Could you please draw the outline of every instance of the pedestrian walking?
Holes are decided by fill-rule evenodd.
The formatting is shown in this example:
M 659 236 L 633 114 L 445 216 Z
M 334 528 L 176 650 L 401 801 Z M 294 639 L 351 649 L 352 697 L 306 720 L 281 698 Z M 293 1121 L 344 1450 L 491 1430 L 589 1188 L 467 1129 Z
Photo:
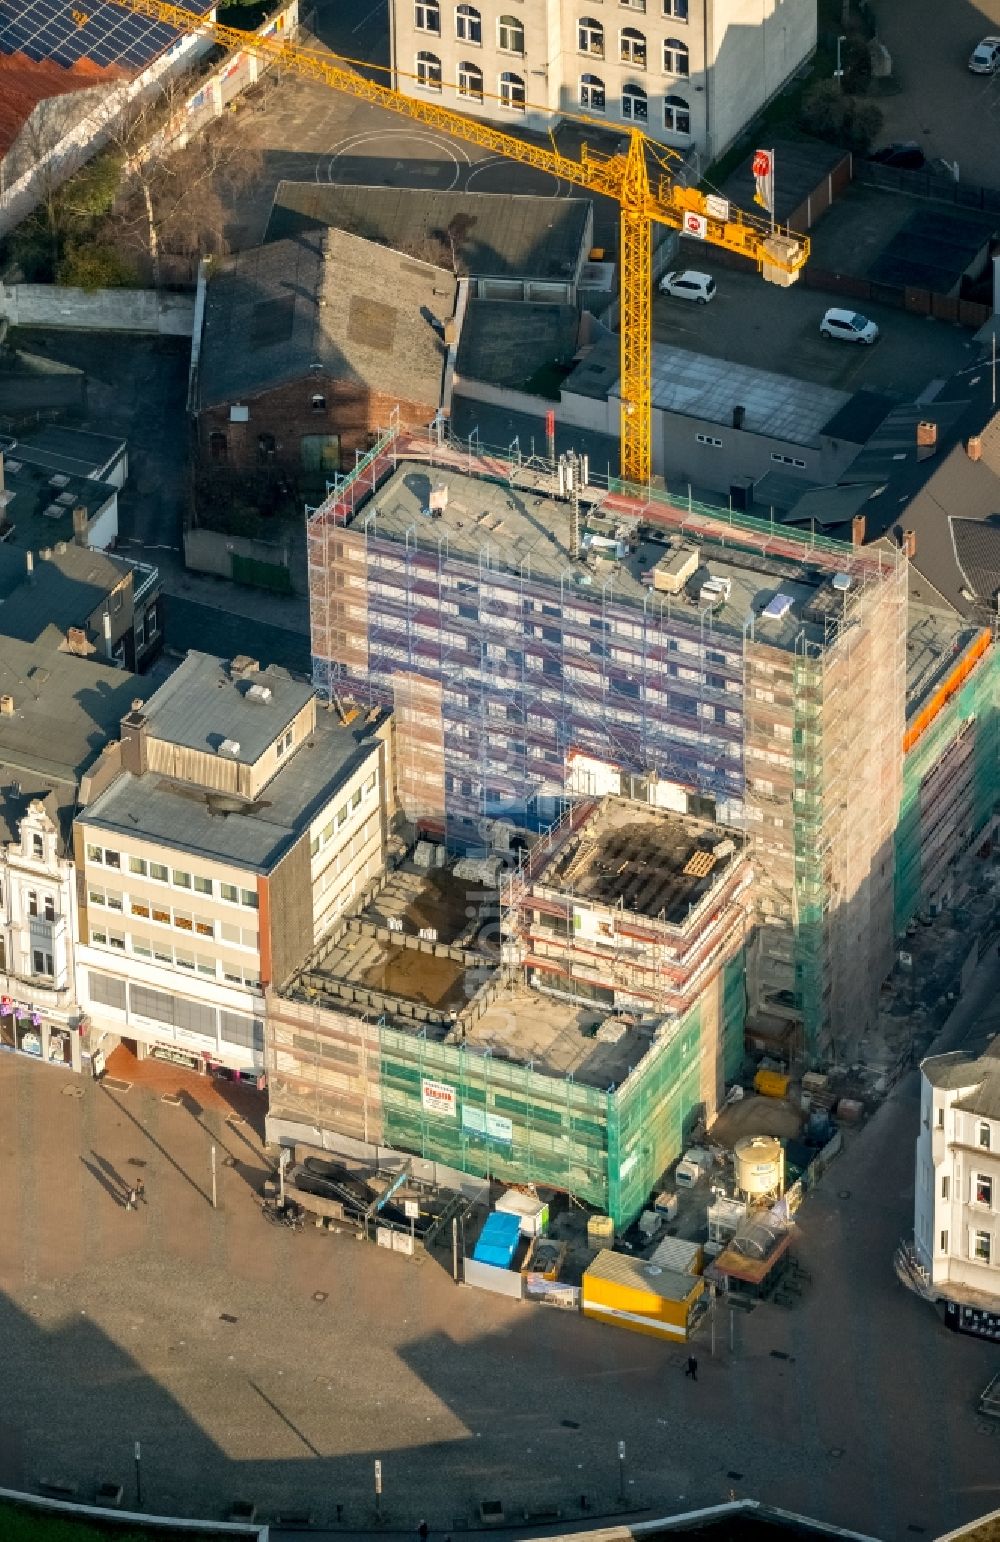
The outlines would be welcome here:
M 429 1535 L 429 1528 L 425 1519 L 422 1519 L 418 1525 L 417 1532 L 420 1542 L 426 1542 Z
M 143 1203 L 147 1203 L 144 1181 L 140 1177 L 136 1183 L 134 1192 L 137 1200 L 141 1200 Z
M 688 1356 L 687 1365 L 685 1373 L 685 1377 L 697 1381 L 697 1376 L 698 1364 L 697 1359 L 693 1356 Z
M 126 1210 L 131 1211 L 137 1209 L 137 1192 L 135 1186 L 129 1188 L 126 1203 Z

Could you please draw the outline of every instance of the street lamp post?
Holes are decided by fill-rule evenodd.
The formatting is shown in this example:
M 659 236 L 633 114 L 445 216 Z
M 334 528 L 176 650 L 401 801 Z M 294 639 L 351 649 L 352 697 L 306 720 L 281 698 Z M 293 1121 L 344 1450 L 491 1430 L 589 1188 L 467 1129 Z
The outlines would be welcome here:
M 847 35 L 839 35 L 837 39 L 837 62 L 834 74 L 834 78 L 840 80 L 841 92 L 844 89 L 843 82 L 844 71 L 842 65 L 842 46 L 847 40 Z

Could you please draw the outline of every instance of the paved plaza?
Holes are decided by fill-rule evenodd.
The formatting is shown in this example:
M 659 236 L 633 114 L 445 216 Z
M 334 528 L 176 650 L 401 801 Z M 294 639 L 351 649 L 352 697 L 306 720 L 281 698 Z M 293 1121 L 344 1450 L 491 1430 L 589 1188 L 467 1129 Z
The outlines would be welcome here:
M 594 1513 L 617 1506 L 617 1441 L 625 1440 L 628 1499 L 659 1514 L 724 1499 L 733 1491 L 891 1539 L 921 1527 L 929 1536 L 1000 1504 L 1000 1445 L 975 1413 L 975 1397 L 1000 1360 L 996 1347 L 952 1335 L 894 1280 L 890 1255 L 910 1220 L 918 1080 L 911 1074 L 833 1168 L 801 1214 L 801 1251 L 816 1281 L 803 1304 L 789 1311 L 769 1304 L 735 1318 L 719 1313 L 715 1359 L 705 1336 L 697 1385 L 683 1378 L 684 1351 L 569 1315 L 456 1287 L 438 1258 L 407 1259 L 344 1237 L 267 1227 L 256 1202 L 266 1163 L 254 1122 L 227 1123 L 231 1105 L 207 1082 L 157 1065 L 154 1086 L 104 1087 L 9 1054 L 0 1058 L 0 1269 L 4 1386 L 0 1447 L 0 1485 L 76 1483 L 82 1496 L 107 1479 L 131 1485 L 133 1441 L 141 1440 L 146 1507 L 218 1517 L 238 1498 L 254 1499 L 264 1515 L 295 1508 L 355 1532 L 373 1521 L 373 1459 L 382 1459 L 388 1527 L 408 1532 L 425 1513 L 434 1529 L 451 1533 L 485 1499 L 500 1499 L 510 1517 L 550 1505 L 575 1518 L 585 1494 Z M 998 968 L 991 959 L 961 1011 L 971 1021 L 996 1008 Z M 140 1174 L 149 1202 L 130 1214 L 121 1195 Z M 217 1146 L 218 1210 L 211 1208 L 211 1145 Z

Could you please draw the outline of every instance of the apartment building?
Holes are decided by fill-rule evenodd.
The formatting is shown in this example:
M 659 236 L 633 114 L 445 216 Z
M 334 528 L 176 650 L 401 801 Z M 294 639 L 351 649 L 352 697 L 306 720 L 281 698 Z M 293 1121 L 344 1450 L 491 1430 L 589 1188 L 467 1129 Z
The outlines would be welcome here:
M 977 1055 L 958 1051 L 925 1059 L 921 1066 L 921 1122 L 916 1149 L 913 1255 L 926 1293 L 960 1311 L 964 1308 L 1000 1311 L 1000 1036 Z
M 553 114 L 583 114 L 613 126 L 638 127 L 677 151 L 695 150 L 706 162 L 716 158 L 816 49 L 816 0 L 526 0 L 394 0 L 391 9 L 393 64 L 396 88 L 422 99 L 438 99 L 450 108 L 513 126 L 549 129 Z
M 72 855 L 72 825 L 81 786 L 98 755 L 98 745 L 116 732 L 122 713 L 147 690 L 142 680 L 106 663 L 75 657 L 62 649 L 58 629 L 50 626 L 35 643 L 0 638 L 0 1046 L 79 1071 L 83 1063 L 85 1014 L 78 1004 L 75 973 L 76 893 Z
M 106 1051 L 125 1040 L 135 1052 L 260 1083 L 263 1075 L 263 990 L 297 969 L 345 906 L 359 895 L 383 866 L 388 756 L 387 715 L 321 707 L 311 686 L 244 656 L 230 662 L 193 652 L 158 691 L 123 717 L 120 737 L 96 767 L 74 830 L 79 918 L 79 989 L 93 1025 L 92 1038 Z
M 901 552 L 860 548 L 784 531 L 716 509 L 583 488 L 574 505 L 547 471 L 502 460 L 440 454 L 414 440 L 387 436 L 380 454 L 330 496 L 309 521 L 313 673 L 319 687 L 395 707 L 398 790 L 407 817 L 457 847 L 503 841 L 512 827 L 547 824 L 570 797 L 616 793 L 747 831 L 760 879 L 758 940 L 749 959 L 752 1004 L 784 1026 L 783 1053 L 821 1058 L 875 1017 L 879 986 L 893 965 L 893 840 L 901 792 L 905 696 L 906 566 Z

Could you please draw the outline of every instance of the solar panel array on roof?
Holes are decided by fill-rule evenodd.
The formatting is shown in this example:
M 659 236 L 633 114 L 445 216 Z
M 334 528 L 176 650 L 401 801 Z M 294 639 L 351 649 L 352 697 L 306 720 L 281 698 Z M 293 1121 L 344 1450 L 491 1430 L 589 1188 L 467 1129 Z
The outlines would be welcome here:
M 99 0 L 0 0 L 0 55 L 21 54 L 36 62 L 51 60 L 69 69 L 84 59 L 102 67 L 118 66 L 130 70 L 140 70 L 177 42 L 180 35 L 174 28 L 131 13 L 118 5 Z M 210 9 L 203 0 L 175 0 L 181 7 L 200 17 Z M 86 17 L 81 25 L 77 18 Z

